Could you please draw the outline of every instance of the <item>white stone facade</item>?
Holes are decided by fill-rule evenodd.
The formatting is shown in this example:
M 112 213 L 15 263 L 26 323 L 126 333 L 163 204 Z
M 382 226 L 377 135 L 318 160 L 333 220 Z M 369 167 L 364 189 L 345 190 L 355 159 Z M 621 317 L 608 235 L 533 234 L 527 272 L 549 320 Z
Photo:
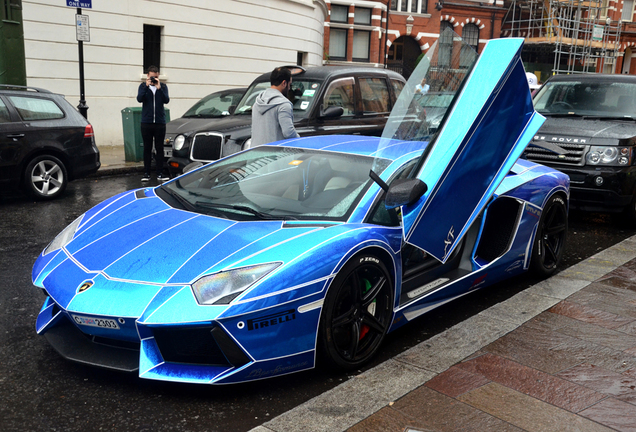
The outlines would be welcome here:
M 123 145 L 121 110 L 129 106 L 141 106 L 136 100 L 137 88 L 143 76 L 143 24 L 161 26 L 161 78 L 169 85 L 171 100 L 168 106 L 172 119 L 178 118 L 201 97 L 222 89 L 247 86 L 256 76 L 284 64 L 296 64 L 298 52 L 306 53 L 302 64 L 309 66 L 322 65 L 324 21 L 328 13 L 324 0 L 165 0 L 92 0 L 92 9 L 82 9 L 82 14 L 89 16 L 90 42 L 84 42 L 85 96 L 89 107 L 88 117 L 94 128 L 98 146 Z M 79 105 L 79 66 L 75 24 L 76 9 L 66 6 L 66 0 L 23 0 L 27 82 L 29 86 L 41 87 L 64 95 L 73 106 Z

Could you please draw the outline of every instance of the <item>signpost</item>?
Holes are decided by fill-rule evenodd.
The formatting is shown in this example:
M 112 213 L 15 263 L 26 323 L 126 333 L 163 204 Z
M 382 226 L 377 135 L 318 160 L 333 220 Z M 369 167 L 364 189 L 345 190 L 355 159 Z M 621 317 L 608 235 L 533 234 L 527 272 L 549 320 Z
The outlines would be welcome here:
M 87 113 L 88 107 L 86 104 L 85 96 L 84 73 L 83 42 L 90 42 L 90 35 L 89 20 L 87 15 L 82 15 L 82 8 L 92 9 L 92 0 L 80 0 L 76 1 L 72 0 L 66 0 L 66 6 L 77 8 L 76 21 L 76 38 L 78 42 L 79 66 L 80 90 L 80 99 L 78 107 L 79 112 L 87 119 Z

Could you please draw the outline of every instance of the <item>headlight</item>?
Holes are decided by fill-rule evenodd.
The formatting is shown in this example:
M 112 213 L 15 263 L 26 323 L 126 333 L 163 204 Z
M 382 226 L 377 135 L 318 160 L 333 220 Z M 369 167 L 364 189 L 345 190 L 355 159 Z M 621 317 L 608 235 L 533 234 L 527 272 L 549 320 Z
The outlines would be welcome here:
M 244 143 L 242 147 L 243 150 L 246 150 L 251 148 L 251 137 L 244 142 Z
M 185 136 L 183 135 L 179 135 L 175 138 L 174 143 L 174 150 L 181 150 L 185 142 Z
M 49 253 L 57 250 L 67 245 L 72 239 L 76 231 L 82 220 L 84 215 L 81 215 L 61 232 L 57 235 L 55 239 L 47 246 L 43 253 L 45 255 Z
M 279 266 L 281 263 L 269 263 L 230 270 L 203 277 L 195 282 L 191 287 L 198 303 L 202 305 L 223 304 L 228 304 L 235 298 L 245 290 Z
M 587 164 L 594 165 L 622 166 L 631 164 L 631 150 L 627 147 L 592 146 L 586 157 Z

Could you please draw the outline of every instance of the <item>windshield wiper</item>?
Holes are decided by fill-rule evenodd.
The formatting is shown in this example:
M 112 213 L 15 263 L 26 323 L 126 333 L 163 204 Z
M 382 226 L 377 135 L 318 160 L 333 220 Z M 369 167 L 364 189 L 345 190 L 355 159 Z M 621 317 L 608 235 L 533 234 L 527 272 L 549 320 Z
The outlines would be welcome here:
M 194 204 L 193 204 L 176 192 L 162 185 L 160 188 L 162 190 L 172 197 L 181 204 L 184 209 L 191 211 L 195 211 L 197 210 Z
M 554 113 L 547 111 L 537 111 L 544 116 L 557 117 L 586 117 L 583 115 L 572 112 L 568 112 Z
M 636 118 L 629 116 L 586 116 L 582 117 L 585 119 L 602 120 L 611 120 L 609 121 L 616 120 L 636 121 Z
M 230 205 L 226 204 L 212 203 L 201 201 L 195 202 L 195 206 L 208 209 L 210 208 L 215 209 L 228 209 L 241 211 L 252 214 L 256 216 L 261 219 L 268 220 L 274 220 L 278 219 L 287 220 L 298 220 L 291 216 L 277 216 L 259 211 L 248 206 L 238 205 Z

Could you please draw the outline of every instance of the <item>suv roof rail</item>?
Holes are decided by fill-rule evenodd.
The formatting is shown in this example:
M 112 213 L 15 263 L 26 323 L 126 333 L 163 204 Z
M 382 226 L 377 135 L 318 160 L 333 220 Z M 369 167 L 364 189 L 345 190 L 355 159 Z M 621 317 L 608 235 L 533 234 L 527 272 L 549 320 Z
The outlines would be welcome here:
M 44 89 L 35 87 L 25 86 L 6 84 L 0 84 L 0 89 L 7 89 L 12 90 L 10 89 L 31 91 L 41 93 L 52 93 L 51 91 Z

